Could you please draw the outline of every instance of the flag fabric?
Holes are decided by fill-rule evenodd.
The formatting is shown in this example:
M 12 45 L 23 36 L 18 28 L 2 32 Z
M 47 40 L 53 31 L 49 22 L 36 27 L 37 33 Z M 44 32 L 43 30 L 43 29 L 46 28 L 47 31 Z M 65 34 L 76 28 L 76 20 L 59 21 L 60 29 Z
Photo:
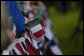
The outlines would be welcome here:
M 45 33 L 43 29 L 41 24 L 40 23 L 37 19 L 36 19 L 32 21 L 28 23 L 30 24 L 28 24 L 33 35 L 37 38 L 43 36 Z
M 31 28 L 31 30 L 34 36 L 38 38 L 39 37 L 43 36 L 45 33 L 43 29 L 42 28 L 41 24 L 39 24 Z
M 22 37 L 17 39 L 9 46 L 7 50 L 8 50 L 10 55 L 40 55 L 40 54 L 35 48 L 29 40 L 30 39 L 26 39 L 26 35 L 25 37 Z M 27 38 L 29 38 L 28 35 Z

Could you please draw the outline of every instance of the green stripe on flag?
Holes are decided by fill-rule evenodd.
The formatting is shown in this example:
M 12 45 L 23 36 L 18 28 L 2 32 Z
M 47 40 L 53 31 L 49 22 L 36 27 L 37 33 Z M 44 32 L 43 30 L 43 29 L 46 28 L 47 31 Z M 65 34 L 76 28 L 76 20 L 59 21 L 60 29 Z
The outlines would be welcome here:
M 38 15 L 34 17 L 41 23 L 43 22 L 43 18 L 40 16 Z
M 36 16 L 34 20 L 28 23 L 29 27 L 33 27 L 37 25 L 38 24 L 42 23 L 43 21 L 41 17 L 40 16 Z
M 40 22 L 36 19 L 28 23 L 29 27 L 33 27 L 38 24 L 40 24 Z

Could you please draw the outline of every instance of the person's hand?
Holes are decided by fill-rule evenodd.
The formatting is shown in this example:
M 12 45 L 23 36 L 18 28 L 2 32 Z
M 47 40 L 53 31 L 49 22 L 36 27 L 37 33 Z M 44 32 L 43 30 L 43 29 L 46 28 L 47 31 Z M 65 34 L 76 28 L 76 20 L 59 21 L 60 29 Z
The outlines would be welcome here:
M 6 32 L 8 36 L 12 43 L 15 39 L 15 36 L 13 32 L 11 30 L 7 30 Z
M 28 22 L 28 18 L 26 16 L 25 18 L 25 24 L 29 23 Z

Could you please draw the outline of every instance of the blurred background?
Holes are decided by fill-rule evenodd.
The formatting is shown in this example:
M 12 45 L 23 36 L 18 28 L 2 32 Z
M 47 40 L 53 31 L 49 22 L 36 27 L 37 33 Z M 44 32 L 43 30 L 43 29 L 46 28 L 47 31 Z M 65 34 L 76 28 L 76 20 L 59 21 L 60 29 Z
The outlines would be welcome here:
M 60 47 L 64 55 L 74 55 L 77 54 L 75 55 L 79 54 L 77 55 L 83 54 L 83 1 L 51 1 L 53 2 L 49 1 L 43 1 L 46 5 L 48 9 L 48 16 L 52 23 L 52 29 L 57 37 L 59 41 Z

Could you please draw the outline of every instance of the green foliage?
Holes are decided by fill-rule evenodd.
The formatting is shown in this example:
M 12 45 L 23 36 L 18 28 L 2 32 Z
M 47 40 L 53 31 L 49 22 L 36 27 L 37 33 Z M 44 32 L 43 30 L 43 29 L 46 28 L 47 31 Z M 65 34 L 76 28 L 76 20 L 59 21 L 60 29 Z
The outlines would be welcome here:
M 72 55 L 79 54 L 77 55 L 82 54 L 83 54 L 83 35 L 81 32 L 79 39 L 78 38 L 78 42 L 79 43 L 75 44 L 74 45 L 75 41 L 71 41 L 69 40 L 71 35 L 72 34 L 74 30 L 77 25 L 78 20 L 79 18 L 80 10 L 78 9 L 71 11 L 73 10 L 70 11 L 66 14 L 62 14 L 57 11 L 55 7 L 49 7 L 49 15 L 48 15 L 52 23 L 52 27 L 53 31 L 58 38 L 60 45 L 60 47 L 64 55 L 70 55 L 74 54 Z M 83 32 L 83 22 L 81 22 L 81 26 L 80 27 Z

